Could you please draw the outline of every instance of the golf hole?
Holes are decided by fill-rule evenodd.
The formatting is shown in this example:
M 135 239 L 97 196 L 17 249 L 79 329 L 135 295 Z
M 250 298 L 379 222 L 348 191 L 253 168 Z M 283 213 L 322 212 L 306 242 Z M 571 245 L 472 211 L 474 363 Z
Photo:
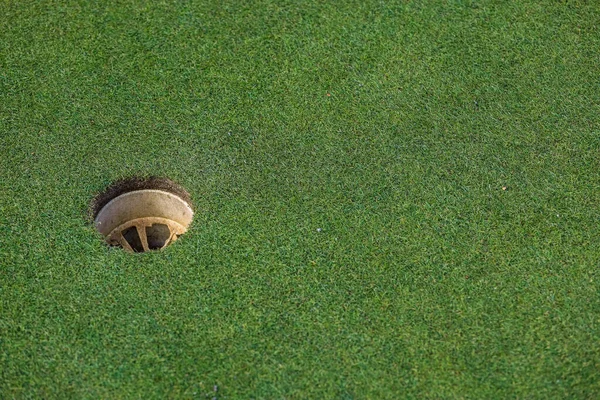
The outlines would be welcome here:
M 131 178 L 116 182 L 94 199 L 92 206 L 95 227 L 103 236 L 108 244 L 112 246 L 119 246 L 130 252 L 143 252 L 162 249 L 174 242 L 178 237 L 186 232 L 193 218 L 193 212 L 189 194 L 183 188 L 167 178 Z

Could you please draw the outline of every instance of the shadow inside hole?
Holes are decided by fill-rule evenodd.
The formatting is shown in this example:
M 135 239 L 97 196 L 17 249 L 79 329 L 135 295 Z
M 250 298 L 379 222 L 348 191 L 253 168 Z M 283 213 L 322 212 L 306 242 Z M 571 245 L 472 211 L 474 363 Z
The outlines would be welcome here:
M 146 228 L 146 233 L 148 242 L 148 246 L 150 250 L 162 249 L 165 245 L 171 236 L 170 230 L 168 226 L 164 224 L 154 224 L 151 226 Z
M 134 252 L 144 252 L 144 249 L 136 227 L 132 226 L 122 231 L 122 235 L 132 248 Z

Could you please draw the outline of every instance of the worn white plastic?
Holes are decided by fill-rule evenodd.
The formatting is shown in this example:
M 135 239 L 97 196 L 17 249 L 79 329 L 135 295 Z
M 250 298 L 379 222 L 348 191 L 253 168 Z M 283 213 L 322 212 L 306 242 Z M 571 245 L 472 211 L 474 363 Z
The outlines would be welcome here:
M 148 244 L 147 230 L 156 224 L 168 226 L 168 232 L 161 233 L 164 237 L 160 248 L 165 247 L 186 231 L 193 218 L 193 211 L 189 204 L 179 197 L 166 191 L 149 189 L 128 192 L 114 198 L 102 208 L 95 218 L 96 229 L 105 237 L 107 242 L 112 245 L 122 245 L 126 250 L 134 251 L 124 234 L 130 227 L 135 227 L 140 241 L 141 248 L 135 251 L 148 251 L 154 248 Z

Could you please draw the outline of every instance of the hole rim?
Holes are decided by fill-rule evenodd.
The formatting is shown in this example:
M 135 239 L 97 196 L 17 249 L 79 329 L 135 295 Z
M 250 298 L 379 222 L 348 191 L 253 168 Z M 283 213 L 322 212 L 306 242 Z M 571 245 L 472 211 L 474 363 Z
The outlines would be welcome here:
M 96 195 L 91 202 L 89 214 L 92 223 L 104 207 L 114 199 L 126 193 L 143 190 L 158 190 L 170 193 L 182 199 L 194 212 L 195 210 L 190 193 L 180 185 L 169 178 L 156 176 L 142 177 L 135 176 L 126 178 L 119 179 L 110 184 L 101 192 Z
M 94 197 L 90 205 L 90 214 L 95 230 L 101 234 L 108 245 L 122 248 L 128 252 L 135 253 L 141 253 L 162 250 L 171 244 L 187 231 L 193 220 L 195 213 L 190 194 L 182 187 L 170 179 L 153 176 L 148 178 L 136 177 L 121 179 L 111 184 L 101 193 Z M 110 232 L 100 230 L 98 217 L 102 211 L 114 201 L 118 203 L 118 197 L 132 193 L 133 197 L 144 194 L 133 194 L 133 192 L 161 192 L 172 200 L 174 196 L 181 206 L 182 201 L 188 211 L 184 212 L 188 217 L 184 217 L 182 222 L 159 216 L 146 216 L 130 219 L 113 228 L 109 223 Z M 150 246 L 148 238 L 148 230 L 157 224 L 164 225 L 168 228 L 168 237 L 162 246 Z M 134 227 L 143 248 L 138 249 L 127 240 L 124 234 L 126 230 Z M 107 213 L 112 212 L 108 209 Z M 125 200 L 125 208 L 127 203 Z

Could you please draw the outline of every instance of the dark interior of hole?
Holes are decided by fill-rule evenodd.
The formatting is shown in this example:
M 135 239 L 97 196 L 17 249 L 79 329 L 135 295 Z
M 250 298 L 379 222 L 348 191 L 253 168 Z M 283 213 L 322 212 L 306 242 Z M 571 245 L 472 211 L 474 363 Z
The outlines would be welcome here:
M 149 249 L 153 250 L 162 248 L 170 238 L 171 234 L 170 230 L 168 226 L 164 224 L 154 224 L 151 226 L 146 228 L 146 232 L 148 243 Z
M 144 252 L 143 246 L 136 227 L 132 226 L 122 231 L 122 235 L 132 248 L 134 252 Z

